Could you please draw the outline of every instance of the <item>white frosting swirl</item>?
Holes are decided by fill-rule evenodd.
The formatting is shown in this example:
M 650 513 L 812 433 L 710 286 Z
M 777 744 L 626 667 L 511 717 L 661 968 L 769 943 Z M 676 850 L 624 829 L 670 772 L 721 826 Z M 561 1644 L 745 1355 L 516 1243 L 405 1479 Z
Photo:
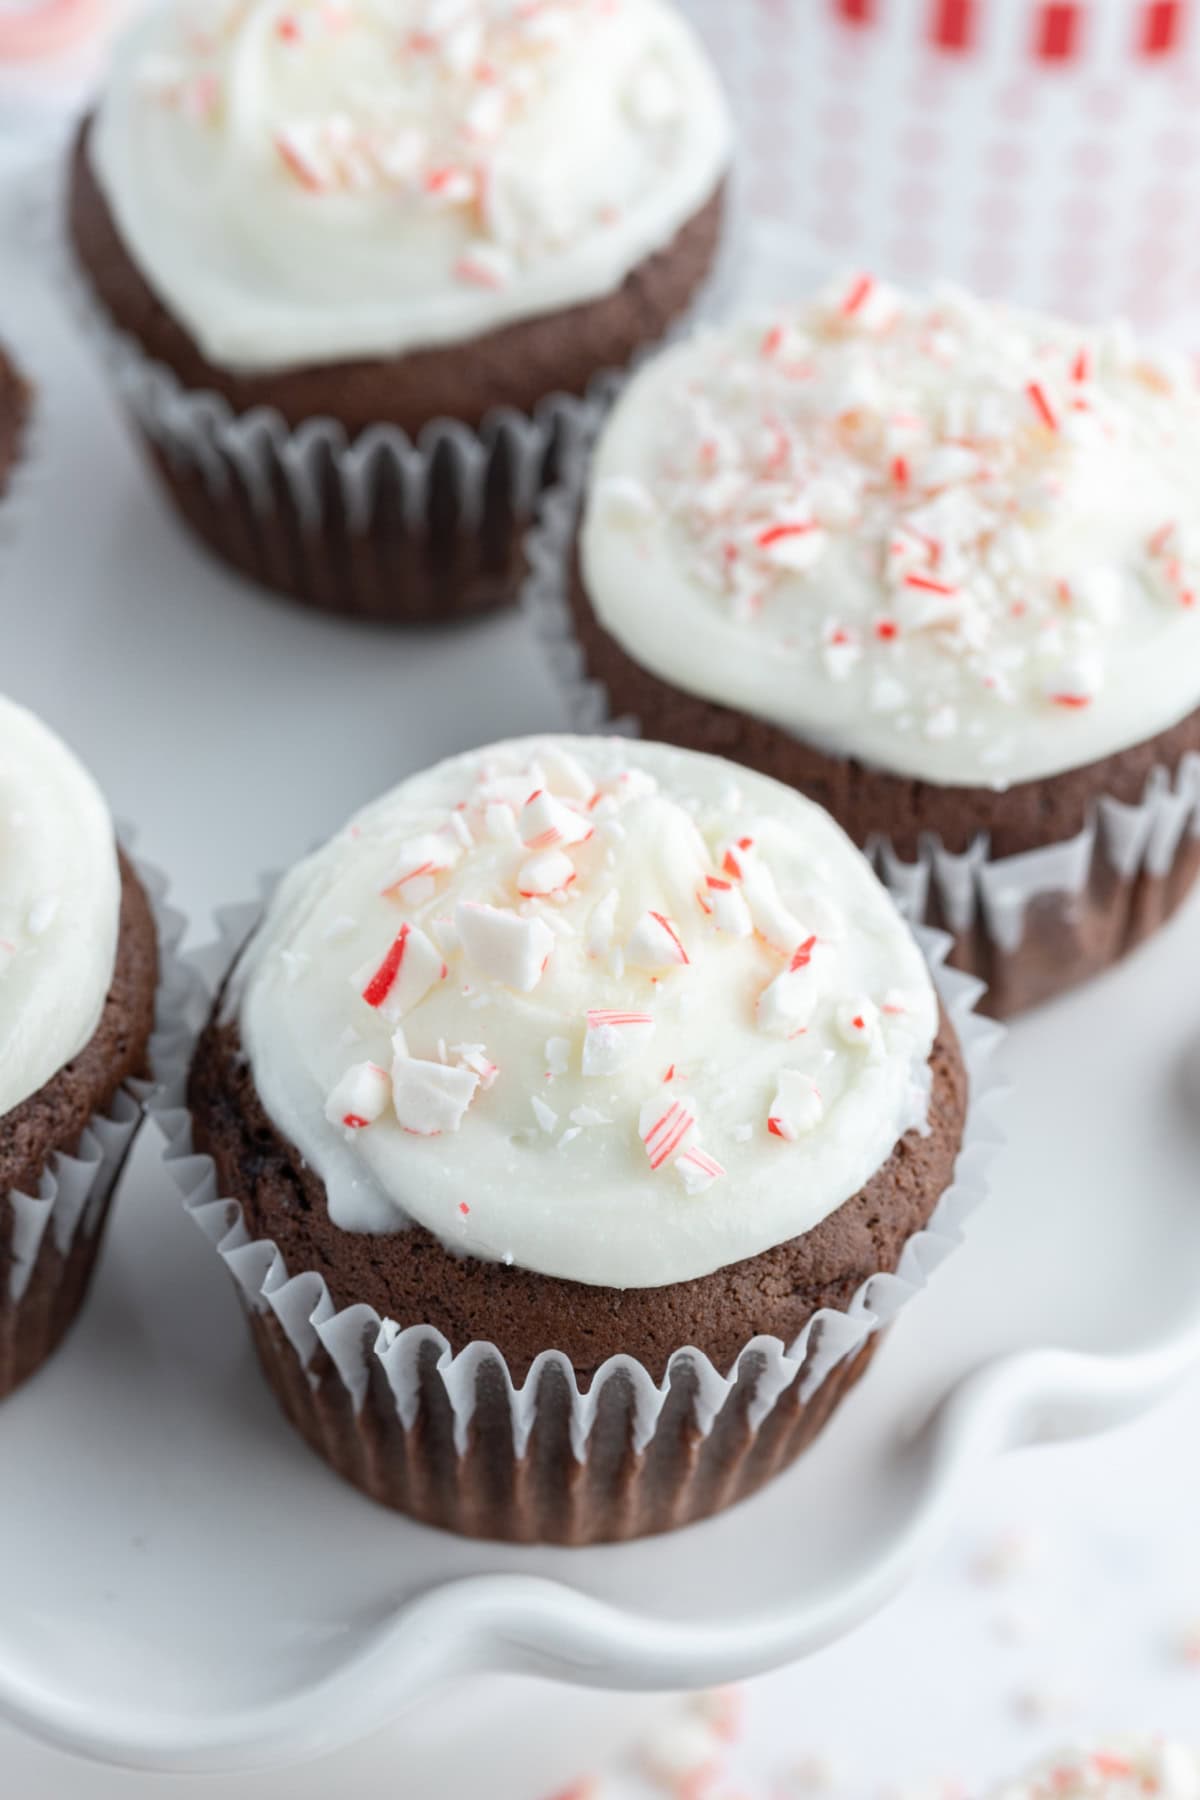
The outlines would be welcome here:
M 232 369 L 262 371 L 306 363 L 390 355 L 469 339 L 503 325 L 601 297 L 617 289 L 635 265 L 665 246 L 714 193 L 728 165 L 732 132 L 722 93 L 690 26 L 663 0 L 223 0 L 150 9 L 119 47 L 91 137 L 94 167 L 124 238 L 151 285 L 212 361 Z
M 119 928 L 120 879 L 112 820 L 97 786 L 63 743 L 26 710 L 0 695 L 0 1115 L 6 1114 L 39 1090 L 83 1048 L 95 1033 L 113 977 Z
M 866 862 L 826 814 L 787 788 L 714 759 L 642 742 L 557 738 L 509 743 L 449 761 L 400 785 L 285 879 L 239 968 L 228 999 L 266 1111 L 326 1183 L 332 1219 L 348 1231 L 390 1231 L 413 1218 L 465 1253 L 591 1284 L 645 1288 L 702 1276 L 808 1231 L 860 1189 L 925 1112 L 937 1007 L 930 976 L 912 937 Z
M 953 290 L 915 301 L 859 276 L 807 306 L 701 337 L 658 358 L 633 382 L 608 425 L 596 456 L 582 546 L 585 583 L 601 621 L 635 660 L 678 688 L 769 720 L 803 740 L 896 773 L 947 785 L 1007 786 L 1084 765 L 1159 734 L 1200 705 L 1200 398 L 1194 359 L 1144 350 L 1121 328 L 1093 331 L 979 302 Z

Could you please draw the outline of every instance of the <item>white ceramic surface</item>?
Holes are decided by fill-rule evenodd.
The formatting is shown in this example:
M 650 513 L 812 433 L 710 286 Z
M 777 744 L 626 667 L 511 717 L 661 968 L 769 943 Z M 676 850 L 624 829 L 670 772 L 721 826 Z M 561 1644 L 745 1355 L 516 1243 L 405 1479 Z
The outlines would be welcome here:
M 968 1242 L 901 1322 L 885 1357 L 812 1454 L 749 1506 L 672 1539 L 579 1554 L 463 1544 L 389 1517 L 337 1482 L 290 1434 L 258 1380 L 229 1286 L 159 1176 L 149 1137 L 131 1167 L 92 1303 L 62 1356 L 0 1415 L 0 1539 L 5 1545 L 5 1604 L 0 1610 L 0 1713 L 55 1742 L 131 1767 L 242 1770 L 314 1754 L 392 1720 L 447 1680 L 480 1671 L 534 1672 L 596 1687 L 662 1687 L 735 1678 L 811 1651 L 848 1629 L 895 1590 L 943 1534 L 979 1464 L 1011 1444 L 1095 1430 L 1152 1402 L 1200 1354 L 1200 1211 L 1194 1204 L 1200 1097 L 1184 1080 L 1200 1061 L 1184 985 L 1200 951 L 1200 907 L 1194 906 L 1133 963 L 1013 1032 L 1013 1143 Z M 304 616 L 244 588 L 207 561 L 156 502 L 57 297 L 28 255 L 5 258 L 0 327 L 44 385 L 32 466 L 0 530 L 0 682 L 72 739 L 201 928 L 211 906 L 251 890 L 258 870 L 289 861 L 362 799 L 416 766 L 482 739 L 560 724 L 556 699 L 515 616 L 464 631 L 400 636 Z

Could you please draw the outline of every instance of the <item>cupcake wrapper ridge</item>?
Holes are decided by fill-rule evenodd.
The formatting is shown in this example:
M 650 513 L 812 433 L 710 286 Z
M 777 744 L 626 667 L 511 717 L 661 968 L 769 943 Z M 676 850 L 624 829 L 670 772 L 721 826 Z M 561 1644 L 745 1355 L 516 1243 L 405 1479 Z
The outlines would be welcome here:
M 65 1334 L 82 1304 L 116 1186 L 141 1124 L 156 1093 L 172 1091 L 186 1066 L 194 1036 L 194 1013 L 201 984 L 179 954 L 185 919 L 166 902 L 167 881 L 157 869 L 137 860 L 134 869 L 152 904 L 157 928 L 160 964 L 154 1028 L 148 1045 L 149 1077 L 125 1081 L 105 1111 L 92 1116 L 72 1152 L 57 1152 L 48 1160 L 35 1195 L 12 1190 L 6 1197 L 0 1255 L 6 1274 L 0 1292 L 0 1395 L 9 1392 L 43 1363 Z M 131 834 L 122 830 L 118 834 L 128 847 Z
M 59 236 L 50 250 L 122 405 L 142 436 L 159 476 L 194 531 L 220 556 L 260 584 L 314 607 L 365 618 L 428 621 L 464 616 L 516 601 L 524 574 L 524 540 L 541 493 L 592 437 L 627 376 L 649 355 L 707 317 L 719 316 L 741 258 L 737 181 L 732 173 L 726 183 L 726 221 L 714 266 L 687 310 L 657 343 L 646 345 L 625 370 L 597 372 L 583 396 L 551 392 L 531 414 L 499 407 L 477 429 L 451 418 L 432 419 L 415 439 L 398 427 L 382 423 L 351 439 L 337 420 L 316 417 L 295 428 L 269 407 L 237 414 L 222 395 L 183 387 L 171 369 L 149 358 L 134 339 L 116 327 Z

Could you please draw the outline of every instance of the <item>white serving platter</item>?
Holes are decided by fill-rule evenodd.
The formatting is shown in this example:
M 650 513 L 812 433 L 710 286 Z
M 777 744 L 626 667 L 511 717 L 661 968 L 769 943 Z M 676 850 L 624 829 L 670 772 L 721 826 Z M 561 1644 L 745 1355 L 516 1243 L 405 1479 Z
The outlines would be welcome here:
M 818 1649 L 884 1603 L 940 1539 L 979 1465 L 1007 1448 L 1101 1429 L 1153 1403 L 1200 1355 L 1200 1049 L 1188 986 L 1200 952 L 1200 902 L 1123 969 L 1016 1027 L 1009 1045 L 1011 1142 L 965 1245 L 904 1316 L 878 1366 L 809 1456 L 749 1505 L 670 1539 L 582 1552 L 507 1549 L 458 1541 L 388 1515 L 340 1484 L 291 1434 L 260 1383 L 229 1283 L 162 1176 L 154 1131 L 145 1133 L 126 1180 L 91 1304 L 61 1356 L 0 1414 L 0 1539 L 6 1550 L 0 1629 L 0 1715 L 60 1746 L 131 1768 L 237 1772 L 302 1758 L 356 1739 L 424 1703 L 453 1677 L 532 1673 L 595 1688 L 664 1689 L 740 1678 Z M 39 710 L 79 748 L 205 938 L 212 907 L 251 894 L 260 870 L 287 863 L 367 797 L 414 768 L 476 741 L 560 725 L 562 709 L 518 616 L 450 632 L 396 634 L 302 615 L 234 581 L 188 541 L 151 492 L 59 295 L 12 207 L 0 211 L 0 327 L 42 387 L 33 453 L 0 535 L 0 686 Z

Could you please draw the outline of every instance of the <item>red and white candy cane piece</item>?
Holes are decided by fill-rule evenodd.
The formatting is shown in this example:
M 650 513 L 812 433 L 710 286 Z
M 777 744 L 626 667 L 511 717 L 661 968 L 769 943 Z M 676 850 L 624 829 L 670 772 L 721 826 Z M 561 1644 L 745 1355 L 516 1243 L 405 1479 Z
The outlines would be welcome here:
M 1190 609 L 1196 606 L 1200 583 L 1200 560 L 1190 533 L 1186 537 L 1176 522 L 1170 521 L 1156 529 L 1148 541 L 1147 550 L 1153 587 L 1169 604 Z
M 319 194 L 328 191 L 334 185 L 335 173 L 332 160 L 324 143 L 320 124 L 298 123 L 277 129 L 274 138 L 274 146 L 284 168 L 297 184 L 308 193 Z
M 498 291 L 509 286 L 515 273 L 513 257 L 503 247 L 481 240 L 470 243 L 454 265 L 454 278 L 465 284 Z
M 499 1074 L 499 1068 L 488 1055 L 485 1046 L 481 1044 L 461 1044 L 451 1046 L 450 1053 L 460 1064 L 478 1076 L 480 1087 L 486 1091 L 493 1086 Z
M 626 961 L 639 968 L 654 971 L 687 965 L 690 960 L 675 924 L 666 914 L 649 909 L 637 921 L 626 946 Z
M 488 978 L 521 992 L 531 992 L 541 980 L 555 946 L 555 934 L 543 919 L 524 917 L 514 911 L 474 902 L 460 902 L 455 911 L 454 921 L 467 963 Z
M 382 961 L 362 990 L 362 999 L 389 1021 L 398 1021 L 422 1001 L 435 984 L 446 978 L 448 970 L 440 952 L 422 930 L 406 923 L 400 929 Z
M 36 4 L 0 9 L 0 61 L 25 61 L 57 54 L 98 27 L 103 10 L 99 0 L 41 0 Z
M 778 569 L 794 573 L 803 573 L 814 567 L 821 559 L 829 545 L 829 536 L 813 519 L 782 521 L 761 531 L 756 538 L 756 547 L 768 563 Z
M 735 938 L 751 937 L 754 928 L 749 908 L 743 895 L 730 878 L 709 876 L 698 897 L 703 911 L 710 916 L 716 929 Z
M 792 1143 L 814 1129 L 824 1115 L 824 1101 L 813 1078 L 802 1070 L 784 1069 L 779 1072 L 776 1094 L 770 1108 L 767 1123 L 769 1134 Z
M 350 1131 L 363 1129 L 376 1122 L 385 1113 L 391 1098 L 391 1080 L 387 1070 L 372 1062 L 360 1062 L 350 1067 L 335 1085 L 326 1101 L 325 1116 L 329 1122 Z
M 879 1010 L 869 998 L 857 997 L 840 1002 L 835 1014 L 835 1025 L 839 1038 L 849 1047 L 875 1053 L 881 1046 L 881 1030 Z
M 1039 423 L 1047 430 L 1057 433 L 1060 429 L 1059 417 L 1043 384 L 1036 381 L 1032 381 L 1027 384 L 1025 391 L 1031 407 Z
M 868 272 L 861 272 L 851 277 L 833 296 L 833 310 L 844 323 L 862 330 L 873 332 L 883 331 L 894 322 L 898 311 L 898 300 L 895 292 Z
M 527 848 L 541 850 L 581 843 L 592 836 L 594 828 L 590 822 L 543 788 L 537 790 L 527 798 L 519 817 L 519 834 Z
M 435 878 L 453 868 L 461 858 L 465 847 L 453 832 L 448 830 L 424 835 L 405 842 L 398 853 L 393 869 L 382 890 L 385 896 L 402 900 L 411 904 L 418 904 L 432 892 Z
M 480 1085 L 480 1077 L 470 1068 L 426 1061 L 409 1056 L 400 1037 L 392 1069 L 392 1091 L 395 1114 L 403 1129 L 413 1135 L 432 1136 L 458 1131 Z
M 477 189 L 476 179 L 469 170 L 459 166 L 446 165 L 433 168 L 426 173 L 422 184 L 425 195 L 432 201 L 441 206 L 449 207 L 468 203 L 475 198 Z
M 655 1024 L 653 1016 L 647 1012 L 592 1009 L 587 1012 L 581 1071 L 585 1077 L 601 1077 L 613 1075 L 633 1061 L 648 1045 L 654 1036 Z
M 1104 666 L 1100 656 L 1083 653 L 1064 660 L 1046 678 L 1045 691 L 1047 699 L 1054 705 L 1068 709 L 1081 709 L 1089 706 L 1102 689 L 1104 681 Z
M 639 1115 L 639 1135 L 647 1153 L 652 1171 L 657 1171 L 678 1156 L 688 1145 L 697 1128 L 698 1116 L 695 1106 L 675 1089 L 664 1086 L 642 1105 Z
M 585 805 L 592 800 L 596 792 L 596 784 L 577 758 L 559 745 L 547 744 L 539 749 L 537 759 L 546 785 L 554 793 Z
M 688 1194 L 695 1195 L 705 1191 L 726 1174 L 725 1168 L 715 1158 L 698 1146 L 690 1146 L 675 1161 L 675 1169 L 681 1178 Z
M 820 947 L 815 936 L 808 936 L 794 953 L 788 967 L 761 992 L 756 1007 L 756 1019 L 759 1030 L 769 1035 L 788 1038 L 806 1030 L 828 986 L 830 958 Z
M 561 850 L 549 850 L 531 858 L 521 866 L 517 878 L 518 891 L 523 898 L 547 898 L 565 893 L 578 880 L 577 871 L 569 859 Z

